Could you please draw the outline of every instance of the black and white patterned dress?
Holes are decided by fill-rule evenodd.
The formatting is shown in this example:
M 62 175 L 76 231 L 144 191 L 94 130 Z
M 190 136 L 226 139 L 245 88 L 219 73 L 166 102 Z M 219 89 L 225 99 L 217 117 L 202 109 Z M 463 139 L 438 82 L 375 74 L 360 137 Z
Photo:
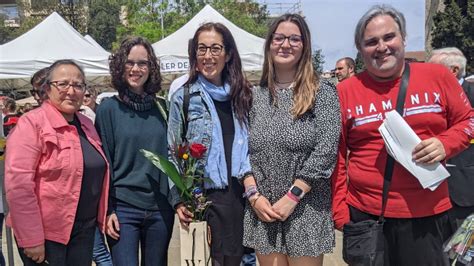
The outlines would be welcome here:
M 331 84 L 322 82 L 316 97 L 315 107 L 304 114 L 301 118 L 294 120 L 290 112 L 292 105 L 292 89 L 277 89 L 278 107 L 272 104 L 269 90 L 265 88 L 254 88 L 253 105 L 250 115 L 249 149 L 252 169 L 260 192 L 273 204 L 286 194 L 295 178 L 301 178 L 313 188 L 304 197 L 286 221 L 269 223 L 260 221 L 247 202 L 244 221 L 244 246 L 255 248 L 257 252 L 262 254 L 277 253 L 283 253 L 291 257 L 308 256 L 316 257 L 324 253 L 331 253 L 335 244 L 331 206 L 331 183 L 330 178 L 336 162 L 337 149 L 340 131 L 340 110 L 338 98 L 335 87 Z

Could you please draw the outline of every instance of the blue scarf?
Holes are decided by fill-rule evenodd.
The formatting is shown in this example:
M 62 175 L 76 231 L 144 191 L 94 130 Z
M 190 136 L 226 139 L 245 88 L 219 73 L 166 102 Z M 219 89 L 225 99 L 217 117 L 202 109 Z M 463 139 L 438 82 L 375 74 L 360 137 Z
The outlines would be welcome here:
M 204 176 L 209 177 L 214 183 L 205 183 L 205 188 L 225 188 L 228 184 L 227 164 L 226 164 L 224 147 L 221 124 L 213 100 L 221 101 L 221 102 L 230 100 L 230 86 L 227 82 L 222 86 L 217 86 L 208 81 L 201 75 L 199 75 L 198 80 L 203 89 L 203 97 L 209 106 L 212 123 L 212 139 L 208 154 L 207 162 L 204 171 Z M 248 150 L 248 135 L 247 128 L 241 126 L 233 111 L 233 118 L 235 131 L 232 149 L 232 176 L 237 176 L 241 175 L 247 158 Z

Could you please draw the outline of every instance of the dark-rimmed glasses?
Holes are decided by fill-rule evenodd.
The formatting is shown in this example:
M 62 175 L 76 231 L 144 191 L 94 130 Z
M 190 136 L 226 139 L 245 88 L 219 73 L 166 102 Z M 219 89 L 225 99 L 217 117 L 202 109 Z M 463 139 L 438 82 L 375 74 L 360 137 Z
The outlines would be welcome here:
M 290 46 L 294 47 L 298 46 L 302 43 L 303 39 L 302 36 L 294 34 L 290 35 L 291 36 L 286 36 L 283 34 L 277 33 L 273 33 L 272 38 L 272 43 L 275 45 L 282 45 L 285 41 L 287 38 Z
M 60 91 L 65 92 L 71 87 L 76 91 L 84 92 L 86 88 L 86 84 L 84 83 L 71 83 L 67 81 L 52 81 L 47 83 L 50 85 L 52 85 L 55 87 Z
M 125 63 L 125 67 L 130 69 L 134 67 L 136 65 L 141 69 L 146 69 L 149 65 L 149 61 L 145 60 L 141 60 L 135 61 L 131 60 L 127 60 Z
M 204 56 L 207 52 L 209 49 L 212 56 L 219 56 L 222 52 L 224 48 L 224 46 L 219 44 L 214 44 L 210 46 L 202 45 L 204 44 L 199 44 L 199 45 L 196 51 L 198 56 Z

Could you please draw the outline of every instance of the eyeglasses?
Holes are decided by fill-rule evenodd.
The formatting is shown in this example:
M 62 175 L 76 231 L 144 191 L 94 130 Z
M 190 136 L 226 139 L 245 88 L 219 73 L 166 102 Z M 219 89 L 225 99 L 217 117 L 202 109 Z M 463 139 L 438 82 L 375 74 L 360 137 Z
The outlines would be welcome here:
M 294 47 L 298 46 L 302 43 L 303 39 L 302 36 L 294 34 L 293 34 L 289 36 L 285 36 L 284 34 L 274 33 L 272 37 L 272 43 L 276 45 L 281 45 L 286 41 L 284 40 L 288 39 L 290 46 Z
M 70 87 L 74 87 L 72 88 L 77 91 L 84 92 L 86 88 L 86 84 L 84 83 L 70 83 L 66 81 L 52 81 L 47 83 L 50 85 L 52 85 L 62 92 L 66 92 Z
M 125 67 L 130 69 L 134 67 L 136 65 L 141 69 L 146 69 L 149 65 L 149 61 L 145 60 L 134 61 L 132 60 L 127 60 L 125 63 Z
M 84 94 L 84 97 L 88 98 L 91 97 L 91 94 Z
M 212 56 L 219 56 L 224 48 L 224 46 L 219 44 L 214 44 L 210 46 L 205 46 L 207 45 L 200 44 L 197 49 L 196 51 L 198 56 L 205 56 L 208 50 L 209 49 Z

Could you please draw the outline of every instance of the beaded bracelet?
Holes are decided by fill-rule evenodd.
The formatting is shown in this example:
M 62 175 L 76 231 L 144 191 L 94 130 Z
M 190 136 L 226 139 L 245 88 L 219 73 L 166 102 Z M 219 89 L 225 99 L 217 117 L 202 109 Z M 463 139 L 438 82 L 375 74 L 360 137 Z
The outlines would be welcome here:
M 258 193 L 258 191 L 257 186 L 253 185 L 246 187 L 246 189 L 242 196 L 244 198 L 250 199 L 249 198 L 257 193 Z

